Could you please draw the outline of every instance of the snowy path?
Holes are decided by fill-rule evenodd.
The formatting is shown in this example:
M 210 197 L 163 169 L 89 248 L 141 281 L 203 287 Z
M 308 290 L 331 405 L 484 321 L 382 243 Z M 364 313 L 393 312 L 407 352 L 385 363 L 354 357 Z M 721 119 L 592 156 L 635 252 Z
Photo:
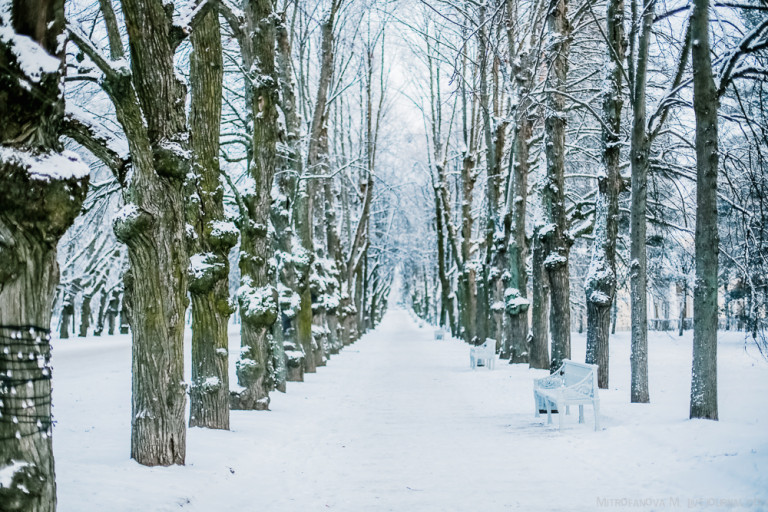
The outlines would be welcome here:
M 587 410 L 587 425 L 578 425 L 572 416 L 562 433 L 532 417 L 531 379 L 545 372 L 499 363 L 495 371 L 468 369 L 468 347 L 457 340 L 432 341 L 432 329 L 418 329 L 406 312 L 394 310 L 377 330 L 343 351 L 304 383 L 289 383 L 288 394 L 273 394 L 272 412 L 233 412 L 231 433 L 189 429 L 186 467 L 144 468 L 129 460 L 130 404 L 130 348 L 126 337 L 55 343 L 55 442 L 60 511 L 307 511 L 320 510 L 365 511 L 587 510 L 627 508 L 614 500 L 648 500 L 640 510 L 675 508 L 706 508 L 688 500 L 728 499 L 745 508 L 768 509 L 768 365 L 744 352 L 739 342 L 721 343 L 721 422 L 687 421 L 687 399 L 690 365 L 690 341 L 664 336 L 651 342 L 651 405 L 628 405 L 628 341 L 622 334 L 612 346 L 612 389 L 601 393 L 604 431 L 592 432 L 591 410 Z M 583 358 L 583 337 L 574 337 L 574 359 Z M 739 384 L 756 386 L 749 397 L 735 396 Z

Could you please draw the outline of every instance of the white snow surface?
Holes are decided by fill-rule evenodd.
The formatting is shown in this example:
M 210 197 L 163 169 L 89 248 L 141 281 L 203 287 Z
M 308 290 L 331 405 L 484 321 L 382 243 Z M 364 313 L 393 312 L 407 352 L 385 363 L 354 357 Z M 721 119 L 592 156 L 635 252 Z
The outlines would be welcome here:
M 768 366 L 752 346 L 744 347 L 743 333 L 721 333 L 718 351 L 720 421 L 688 420 L 691 359 L 691 332 L 680 338 L 672 333 L 649 332 L 650 404 L 629 404 L 629 333 L 611 336 L 611 389 L 600 391 L 602 431 L 593 432 L 592 411 L 587 407 L 585 425 L 578 424 L 575 409 L 561 432 L 533 415 L 532 380 L 548 373 L 521 365 L 497 364 L 494 371 L 469 369 L 469 347 L 456 339 L 433 340 L 434 326 L 418 327 L 405 311 L 392 310 L 377 329 L 337 355 L 302 383 L 288 383 L 288 394 L 272 393 L 271 412 L 232 411 L 230 431 L 188 429 L 186 466 L 146 468 L 130 460 L 131 353 L 129 336 L 54 341 L 54 434 L 59 512 L 116 511 L 401 511 L 528 511 L 655 510 L 659 509 L 768 510 Z M 572 359 L 584 361 L 585 335 L 573 334 Z M 230 354 L 240 353 L 237 326 L 230 329 Z M 187 377 L 189 381 L 189 340 L 186 336 Z

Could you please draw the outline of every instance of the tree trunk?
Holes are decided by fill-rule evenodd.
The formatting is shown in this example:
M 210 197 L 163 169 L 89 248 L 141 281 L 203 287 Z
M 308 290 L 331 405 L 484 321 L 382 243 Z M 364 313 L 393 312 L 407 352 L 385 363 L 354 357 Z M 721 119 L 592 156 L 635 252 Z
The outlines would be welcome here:
M 679 310 L 678 335 L 683 337 L 686 317 L 687 307 L 687 284 L 685 281 L 681 286 L 681 291 L 679 303 Z
M 567 0 L 550 0 L 550 8 L 546 18 L 550 37 L 547 55 L 549 72 L 545 81 L 550 92 L 546 95 L 549 114 L 545 116 L 545 149 L 547 160 L 547 172 L 542 193 L 547 224 L 540 234 L 546 254 L 544 262 L 550 285 L 550 326 L 552 338 L 550 369 L 554 371 L 560 367 L 562 360 L 570 358 L 570 301 L 568 257 L 571 242 L 568 237 L 565 198 L 565 130 L 566 124 L 565 97 L 568 64 L 570 28 L 566 13 L 567 9 Z
M 696 285 L 694 289 L 694 331 L 690 418 L 718 419 L 717 383 L 717 339 L 718 317 L 717 288 L 719 245 L 717 218 L 718 136 L 718 99 L 713 78 L 709 38 L 709 3 L 705 0 L 694 0 L 691 22 L 692 52 L 692 62 L 694 81 L 694 109 L 696 117 L 697 193 L 697 205 L 695 243 L 696 265 Z
M 87 191 L 88 167 L 73 153 L 64 150 L 58 139 L 64 108 L 62 78 L 65 47 L 60 42 L 64 36 L 64 2 L 55 0 L 32 0 L 25 2 L 6 3 L 0 11 L 0 149 L 0 304 L 0 472 L 3 476 L 0 488 L 0 509 L 11 512 L 53 512 L 56 508 L 56 486 L 52 445 L 50 333 L 51 311 L 59 276 L 56 254 L 57 243 L 79 212 Z M 35 60 L 20 60 L 12 46 L 24 41 L 24 47 L 37 49 Z
M 104 324 L 107 308 L 108 300 L 108 296 L 107 292 L 102 284 L 99 302 L 99 308 L 97 313 L 96 324 L 93 334 L 95 336 L 102 336 L 104 328 Z
M 509 277 L 504 298 L 507 320 L 505 347 L 507 347 L 510 364 L 517 363 L 528 363 L 531 357 L 528 336 L 528 310 L 531 304 L 527 297 L 528 280 L 526 261 L 528 254 L 528 244 L 526 236 L 526 203 L 528 183 L 530 140 L 533 132 L 532 101 L 530 97 L 530 88 L 533 78 L 533 59 L 531 53 L 527 53 L 521 57 L 522 66 L 514 71 L 522 99 L 519 106 L 519 114 L 517 118 L 517 131 L 515 135 L 514 162 L 511 172 L 512 180 L 508 200 L 508 209 L 511 215 L 511 234 L 507 248 Z M 544 359 L 548 368 L 548 347 L 544 343 Z M 537 364 L 541 364 L 542 359 L 539 353 L 539 360 Z
M 462 188 L 462 204 L 461 211 L 462 223 L 461 234 L 462 238 L 461 249 L 461 259 L 463 266 L 460 283 L 463 287 L 463 313 L 462 317 L 464 330 L 464 340 L 471 344 L 477 344 L 477 312 L 476 279 L 475 270 L 470 268 L 470 252 L 473 220 L 471 210 L 474 186 L 476 178 L 474 167 L 475 161 L 472 155 L 466 152 L 464 156 L 461 176 Z
M 195 234 L 188 242 L 192 255 L 189 276 L 189 289 L 192 301 L 192 325 L 190 411 L 189 426 L 229 430 L 228 322 L 231 311 L 229 303 L 229 251 L 236 243 L 238 234 L 235 225 L 225 220 L 219 163 L 219 140 L 223 75 L 223 57 L 218 12 L 209 12 L 195 27 L 190 38 L 193 50 L 190 56 L 190 82 L 191 88 L 190 137 L 193 154 L 193 174 L 187 185 L 193 192 L 187 206 L 189 222 Z
M 598 177 L 598 196 L 596 204 L 595 233 L 590 266 L 585 287 L 587 310 L 587 342 L 586 363 L 598 364 L 598 387 L 607 390 L 609 383 L 609 349 L 610 311 L 615 299 L 616 279 L 616 241 L 618 230 L 619 205 L 618 201 L 622 186 L 620 171 L 620 140 L 622 101 L 622 68 L 624 60 L 624 0 L 612 0 L 608 2 L 606 15 L 607 53 L 606 61 L 612 63 L 608 67 L 603 103 L 603 117 L 605 123 L 602 136 L 605 174 Z
M 72 326 L 75 310 L 75 306 L 74 302 L 75 298 L 71 292 L 67 291 L 65 295 L 61 312 L 59 335 L 59 339 L 68 339 L 72 330 Z
M 286 129 L 285 142 L 279 149 L 280 172 L 275 179 L 279 195 L 273 199 L 271 217 L 275 232 L 275 252 L 278 265 L 279 319 L 275 324 L 275 339 L 282 342 L 286 356 L 286 381 L 303 381 L 303 368 L 305 357 L 297 337 L 297 316 L 300 302 L 293 242 L 293 229 L 291 223 L 291 212 L 297 212 L 295 200 L 298 178 L 302 171 L 302 156 L 300 150 L 301 121 L 298 113 L 293 74 L 290 38 L 286 24 L 284 12 L 277 30 L 277 61 L 280 78 L 281 96 L 281 108 L 285 116 Z
M 79 333 L 79 337 L 85 337 L 88 335 L 88 331 L 90 327 L 91 311 L 91 306 L 92 294 L 86 291 L 83 296 L 81 307 L 80 324 Z
M 649 161 L 650 143 L 647 133 L 646 120 L 646 91 L 649 41 L 654 14 L 655 0 L 644 0 L 642 21 L 635 74 L 632 135 L 630 156 L 632 181 L 630 224 L 630 251 L 631 341 L 631 402 L 636 403 L 646 403 L 650 402 L 648 384 L 647 309 L 647 269 L 646 236 L 647 178 Z
M 530 350 L 530 367 L 538 369 L 549 369 L 549 313 L 550 291 L 548 276 L 544 268 L 545 250 L 539 232 L 542 226 L 537 226 L 534 231 L 533 238 L 532 271 L 532 326 L 529 344 Z
M 246 217 L 241 220 L 241 248 L 240 267 L 242 279 L 238 295 L 241 320 L 241 356 L 237 363 L 238 384 L 245 390 L 231 393 L 231 408 L 266 410 L 269 404 L 269 392 L 275 385 L 274 351 L 271 329 L 277 318 L 277 289 L 272 285 L 273 277 L 269 263 L 272 253 L 268 230 L 273 179 L 277 163 L 276 145 L 280 135 L 278 120 L 279 87 L 276 68 L 276 35 L 278 19 L 275 15 L 273 2 L 268 0 L 244 2 L 245 25 L 240 41 L 244 69 L 249 70 L 249 78 L 246 82 L 246 100 L 249 110 L 249 120 L 254 124 L 251 145 L 253 149 L 249 170 L 249 177 L 253 185 L 252 191 L 242 196 Z

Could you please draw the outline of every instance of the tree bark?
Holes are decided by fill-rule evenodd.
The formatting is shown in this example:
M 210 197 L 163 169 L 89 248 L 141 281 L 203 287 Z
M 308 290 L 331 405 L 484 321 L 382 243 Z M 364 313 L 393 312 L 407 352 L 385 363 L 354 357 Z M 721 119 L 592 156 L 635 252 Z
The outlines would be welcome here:
M 631 336 L 631 403 L 646 403 L 650 402 L 648 385 L 647 324 L 647 268 L 646 235 L 647 179 L 649 161 L 650 145 L 646 124 L 646 91 L 649 41 L 654 13 L 655 0 L 644 0 L 636 64 L 633 105 L 633 122 L 630 157 L 631 165 L 630 258 Z
M 697 204 L 695 240 L 696 268 L 696 285 L 694 289 L 694 331 L 690 418 L 718 419 L 717 381 L 717 339 L 718 317 L 717 288 L 719 247 L 717 202 L 718 152 L 718 99 L 713 78 L 709 37 L 709 2 L 704 0 L 694 0 L 691 22 L 692 52 L 692 62 L 694 81 L 694 110 L 696 117 Z
M 283 344 L 286 356 L 286 381 L 303 381 L 305 355 L 297 336 L 297 318 L 300 302 L 293 242 L 292 212 L 296 212 L 296 187 L 303 168 L 300 147 L 301 127 L 294 85 L 290 36 L 286 24 L 284 12 L 277 30 L 277 60 L 281 91 L 281 107 L 285 117 L 286 128 L 285 143 L 279 150 L 280 171 L 275 180 L 279 194 L 273 201 L 271 218 L 275 231 L 275 249 L 278 266 L 279 300 L 280 319 L 275 323 L 275 335 Z
M 615 299 L 616 279 L 616 241 L 618 230 L 619 205 L 618 201 L 622 186 L 620 171 L 620 140 L 622 100 L 622 69 L 625 54 L 624 41 L 624 0 L 610 0 L 607 5 L 606 20 L 607 51 L 606 62 L 612 64 L 607 66 L 606 79 L 606 88 L 603 99 L 603 111 L 604 125 L 602 137 L 605 174 L 598 177 L 598 197 L 596 202 L 595 235 L 592 251 L 592 256 L 585 287 L 587 311 L 587 344 L 586 363 L 598 364 L 598 387 L 607 390 L 609 383 L 609 350 L 610 310 Z
M 192 255 L 189 276 L 189 288 L 192 305 L 192 326 L 190 408 L 189 426 L 229 430 L 228 322 L 231 311 L 229 303 L 229 251 L 236 243 L 238 234 L 234 224 L 225 220 L 219 161 L 219 142 L 223 72 L 223 57 L 218 13 L 209 11 L 191 33 L 190 77 L 191 93 L 190 138 L 193 155 L 193 172 L 188 186 L 193 192 L 187 207 L 189 222 L 195 233 L 187 240 Z
M 539 233 L 541 226 L 537 226 L 534 230 L 533 239 L 532 264 L 532 325 L 529 343 L 530 351 L 530 368 L 545 369 L 550 369 L 549 348 L 550 341 L 549 330 L 549 314 L 550 290 L 548 276 L 544 268 L 545 252 Z
M 249 72 L 246 88 L 246 99 L 253 128 L 251 147 L 254 148 L 248 174 L 253 188 L 242 196 L 246 216 L 241 221 L 241 248 L 240 267 L 242 279 L 238 295 L 241 320 L 241 356 L 237 363 L 238 383 L 244 390 L 231 393 L 230 408 L 266 410 L 269 404 L 269 391 L 274 388 L 274 365 L 273 352 L 276 348 L 270 331 L 277 318 L 277 289 L 272 285 L 273 277 L 269 262 L 272 255 L 268 231 L 273 180 L 277 162 L 276 145 L 280 136 L 277 107 L 279 99 L 279 88 L 276 69 L 276 32 L 279 21 L 276 17 L 273 0 L 244 0 L 245 25 L 240 40 L 243 68 Z
M 59 276 L 56 254 L 57 243 L 76 217 L 85 198 L 88 182 L 88 167 L 58 142 L 64 108 L 63 92 L 61 88 L 65 48 L 61 41 L 65 25 L 64 2 L 60 0 L 31 0 L 26 2 L 6 3 L 10 10 L 0 10 L 0 156 L 0 320 L 0 470 L 4 475 L 0 493 L 0 508 L 12 512 L 53 512 L 56 508 L 56 485 L 52 445 L 50 324 L 52 307 Z M 19 57 L 17 45 L 33 46 L 39 51 L 34 62 L 26 55 Z
M 548 73 L 546 81 L 548 91 L 546 101 L 549 112 L 545 117 L 545 151 L 547 158 L 547 170 L 542 194 L 546 219 L 548 223 L 540 233 L 546 256 L 544 262 L 550 285 L 550 326 L 552 337 L 550 368 L 553 372 L 559 368 L 564 359 L 570 359 L 570 299 L 568 258 L 570 245 L 565 200 L 565 131 L 566 123 L 565 96 L 568 64 L 570 28 L 567 16 L 567 0 L 551 0 L 547 20 L 550 37 L 547 54 Z

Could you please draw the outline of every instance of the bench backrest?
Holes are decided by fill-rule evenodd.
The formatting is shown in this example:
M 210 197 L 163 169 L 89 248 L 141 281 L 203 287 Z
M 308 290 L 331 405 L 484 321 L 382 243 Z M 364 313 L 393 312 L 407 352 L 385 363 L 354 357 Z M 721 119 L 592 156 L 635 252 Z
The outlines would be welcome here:
M 595 370 L 595 366 L 568 360 L 564 360 L 561 369 L 564 373 L 563 378 L 565 386 L 572 386 L 582 381 L 590 374 L 594 374 Z

